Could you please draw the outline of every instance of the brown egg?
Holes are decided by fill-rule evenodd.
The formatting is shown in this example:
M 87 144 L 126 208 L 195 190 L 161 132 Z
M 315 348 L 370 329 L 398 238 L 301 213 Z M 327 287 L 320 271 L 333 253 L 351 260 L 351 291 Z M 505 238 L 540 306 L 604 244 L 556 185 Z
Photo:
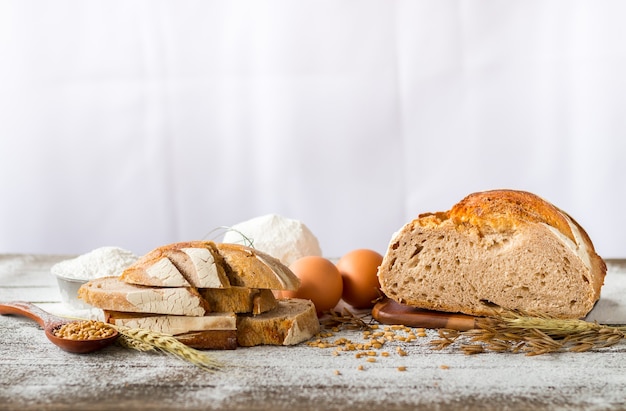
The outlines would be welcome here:
M 380 286 L 377 275 L 378 267 L 382 264 L 383 256 L 375 251 L 367 249 L 359 249 L 346 253 L 337 263 L 337 267 L 342 276 L 343 282 L 343 300 L 355 308 L 371 308 L 373 305 L 372 301 L 376 300 L 380 294 L 379 292 Z
M 325 258 L 317 256 L 307 256 L 299 259 L 292 263 L 289 267 L 301 281 L 299 289 L 295 291 L 282 291 L 281 296 L 284 298 L 301 298 L 311 300 L 314 304 L 319 315 L 320 314 L 335 307 L 340 300 L 342 295 L 343 287 L 342 277 L 337 268 L 332 262 Z

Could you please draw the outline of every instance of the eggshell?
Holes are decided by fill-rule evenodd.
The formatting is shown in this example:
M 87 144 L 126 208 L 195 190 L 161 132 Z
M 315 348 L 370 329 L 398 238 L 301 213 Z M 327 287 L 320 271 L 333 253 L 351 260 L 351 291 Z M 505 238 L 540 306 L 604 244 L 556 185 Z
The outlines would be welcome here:
M 299 259 L 292 263 L 289 267 L 293 272 L 301 281 L 300 287 L 295 291 L 282 291 L 281 296 L 284 298 L 299 298 L 308 299 L 312 301 L 316 307 L 316 311 L 320 314 L 335 307 L 342 297 L 343 287 L 342 277 L 337 268 L 331 261 L 325 258 L 317 256 L 307 256 Z
M 380 284 L 377 276 L 378 268 L 382 263 L 383 259 L 382 255 L 375 251 L 367 249 L 358 249 L 349 252 L 342 257 L 337 263 L 337 267 L 342 276 L 343 286 L 343 300 L 355 308 L 371 308 L 374 304 L 371 302 L 375 300 L 380 296 Z

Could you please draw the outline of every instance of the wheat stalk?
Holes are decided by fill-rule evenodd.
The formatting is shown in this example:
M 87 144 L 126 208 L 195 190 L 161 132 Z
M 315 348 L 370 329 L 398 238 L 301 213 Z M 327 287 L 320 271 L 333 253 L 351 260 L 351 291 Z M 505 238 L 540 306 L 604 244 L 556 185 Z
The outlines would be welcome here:
M 215 371 L 220 369 L 221 364 L 205 353 L 201 352 L 182 343 L 172 336 L 145 329 L 124 327 L 120 326 L 110 325 L 121 334 L 117 341 L 123 347 L 143 352 L 152 351 L 156 351 L 171 355 L 208 371 Z
M 357 316 L 348 309 L 345 306 L 341 314 L 333 309 L 327 311 L 328 317 L 323 318 L 320 322 L 325 328 L 340 328 L 364 330 L 370 329 L 370 326 L 362 319 L 368 316 L 366 314 L 361 317 Z
M 240 231 L 234 228 L 227 226 L 218 226 L 207 233 L 204 237 L 205 239 L 212 235 L 211 240 L 216 240 L 222 236 L 228 231 L 232 231 L 238 234 L 242 237 L 242 245 L 254 248 L 254 239 L 247 236 Z
M 541 315 L 512 311 L 506 311 L 497 315 L 476 319 L 476 329 L 462 332 L 443 329 L 439 331 L 440 339 L 431 341 L 432 348 L 441 350 L 449 346 L 461 337 L 469 338 L 470 343 L 460 344 L 460 349 L 467 354 L 475 354 L 487 351 L 498 352 L 524 352 L 528 355 L 537 355 L 561 351 L 582 352 L 612 346 L 626 338 L 626 327 L 611 326 L 574 319 L 559 319 Z

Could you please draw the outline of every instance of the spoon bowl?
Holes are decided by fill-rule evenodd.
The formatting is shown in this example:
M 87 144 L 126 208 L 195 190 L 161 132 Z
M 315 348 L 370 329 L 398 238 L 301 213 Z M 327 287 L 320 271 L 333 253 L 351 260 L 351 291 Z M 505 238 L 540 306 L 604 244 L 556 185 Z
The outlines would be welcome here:
M 53 315 L 30 303 L 19 301 L 14 302 L 0 303 L 0 314 L 11 314 L 24 316 L 34 320 L 44 329 L 46 337 L 54 344 L 63 350 L 68 352 L 81 354 L 95 351 L 103 348 L 113 343 L 119 337 L 119 333 L 116 331 L 110 336 L 104 338 L 76 340 L 55 336 L 55 330 L 65 324 L 80 321 L 69 321 Z

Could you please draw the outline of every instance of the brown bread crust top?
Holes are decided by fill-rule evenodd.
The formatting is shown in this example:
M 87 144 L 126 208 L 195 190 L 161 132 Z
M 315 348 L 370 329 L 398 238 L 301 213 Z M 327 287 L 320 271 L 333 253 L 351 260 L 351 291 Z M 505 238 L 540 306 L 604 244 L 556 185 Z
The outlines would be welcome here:
M 475 193 L 469 195 L 452 207 L 448 214 L 449 218 L 458 225 L 469 224 L 479 229 L 487 227 L 499 232 L 515 229 L 518 224 L 529 223 L 544 223 L 557 229 L 576 244 L 576 240 L 568 221 L 568 217 L 555 206 L 536 195 L 528 192 L 502 189 Z

